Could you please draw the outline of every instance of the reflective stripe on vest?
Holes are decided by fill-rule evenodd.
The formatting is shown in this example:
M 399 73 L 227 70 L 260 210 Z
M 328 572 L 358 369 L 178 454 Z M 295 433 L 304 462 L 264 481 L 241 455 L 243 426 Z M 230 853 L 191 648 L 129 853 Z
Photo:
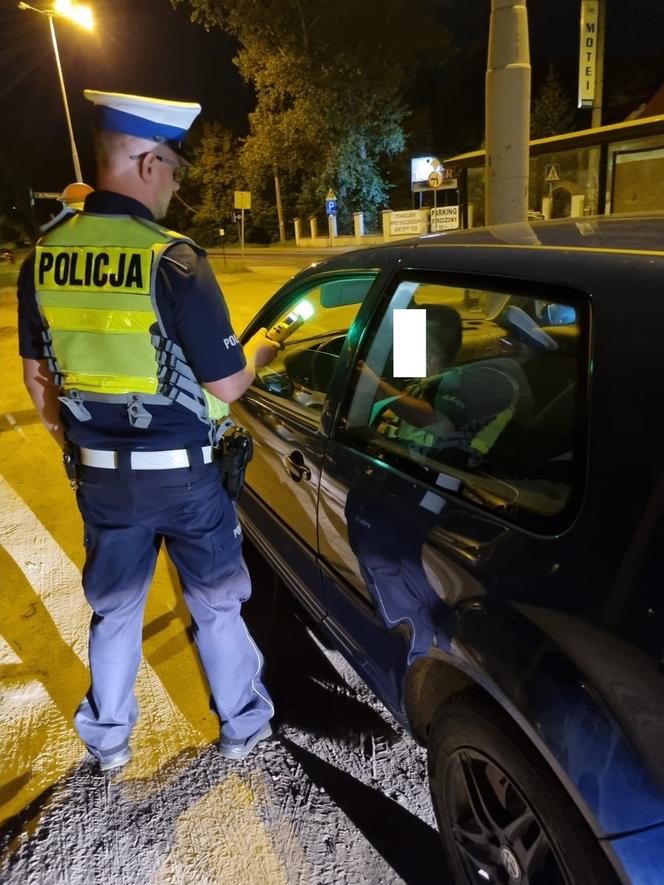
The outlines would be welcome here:
M 48 328 L 45 355 L 54 362 L 65 394 L 76 391 L 85 399 L 88 394 L 98 397 L 141 394 L 145 403 L 160 392 L 156 353 L 150 336 L 158 329 L 164 335 L 154 296 L 157 269 L 165 249 L 175 242 L 186 242 L 196 248 L 191 240 L 150 222 L 125 216 L 103 216 L 81 213 L 73 216 L 46 233 L 37 246 L 35 262 L 35 289 L 40 310 Z M 198 386 L 198 406 L 189 406 L 205 422 L 225 417 L 229 407 Z

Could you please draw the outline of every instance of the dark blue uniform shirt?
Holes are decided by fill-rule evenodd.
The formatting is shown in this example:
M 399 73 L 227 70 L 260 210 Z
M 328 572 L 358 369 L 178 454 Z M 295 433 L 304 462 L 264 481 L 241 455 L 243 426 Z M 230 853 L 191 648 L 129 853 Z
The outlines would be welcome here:
M 174 259 L 177 264 L 162 258 L 156 282 L 157 305 L 167 335 L 182 348 L 199 382 L 213 381 L 233 375 L 246 365 L 244 354 L 234 335 L 225 301 L 206 256 L 198 254 L 188 244 L 174 244 L 164 254 Z M 125 405 L 85 402 L 93 420 L 85 422 L 77 421 L 65 406 L 61 410 L 67 437 L 74 445 L 100 449 L 167 450 L 208 444 L 208 428 L 194 413 L 179 405 L 147 407 L 153 417 L 149 427 L 141 429 L 130 426 Z M 40 359 L 44 357 L 41 341 L 43 323 L 34 295 L 34 253 L 23 264 L 18 281 L 19 352 L 23 358 Z M 97 191 L 86 197 L 85 210 L 96 214 L 131 215 L 154 221 L 152 214 L 143 204 L 129 197 L 108 191 Z

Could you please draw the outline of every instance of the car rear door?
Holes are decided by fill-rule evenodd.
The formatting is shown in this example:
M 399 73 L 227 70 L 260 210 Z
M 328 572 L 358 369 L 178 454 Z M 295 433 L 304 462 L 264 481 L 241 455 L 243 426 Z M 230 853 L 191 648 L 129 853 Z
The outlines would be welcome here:
M 566 288 L 469 274 L 403 270 L 392 281 L 358 348 L 360 371 L 353 376 L 323 466 L 319 497 L 319 550 L 330 625 L 337 639 L 392 710 L 403 719 L 405 677 L 411 663 L 435 649 L 448 654 L 455 639 L 460 605 L 486 598 L 508 550 L 523 549 L 529 532 L 556 533 L 572 522 L 583 495 L 584 458 L 583 415 L 588 378 L 589 310 L 588 300 Z M 395 310 L 426 310 L 426 369 L 422 378 L 394 377 Z M 427 425 L 411 424 L 396 413 L 407 396 L 418 406 L 425 402 L 435 415 Z M 539 573 L 538 555 L 513 566 L 514 583 Z M 461 329 L 450 330 L 450 316 Z M 525 328 L 533 338 L 525 344 Z

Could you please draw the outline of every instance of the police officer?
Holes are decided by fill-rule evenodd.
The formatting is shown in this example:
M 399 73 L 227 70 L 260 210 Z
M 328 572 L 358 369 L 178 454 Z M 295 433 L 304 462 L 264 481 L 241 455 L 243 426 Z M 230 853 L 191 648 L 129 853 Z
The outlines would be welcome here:
M 162 538 L 176 567 L 191 615 L 193 633 L 221 724 L 220 753 L 240 760 L 271 732 L 272 701 L 261 679 L 263 660 L 239 613 L 250 592 L 250 581 L 241 552 L 241 533 L 234 504 L 229 500 L 212 457 L 231 402 L 241 396 L 254 379 L 256 368 L 268 364 L 278 350 L 261 329 L 242 350 L 233 332 L 225 303 L 203 250 L 192 241 L 159 225 L 187 168 L 183 141 L 200 105 L 85 90 L 85 97 L 95 105 L 95 146 L 98 189 L 87 196 L 83 212 L 64 212 L 49 225 L 19 277 L 19 336 L 25 384 L 46 427 L 65 450 L 85 527 L 84 593 L 93 611 L 89 641 L 91 687 L 75 713 L 75 728 L 103 771 L 119 767 L 130 759 L 129 739 L 138 711 L 133 689 L 141 655 L 143 609 Z

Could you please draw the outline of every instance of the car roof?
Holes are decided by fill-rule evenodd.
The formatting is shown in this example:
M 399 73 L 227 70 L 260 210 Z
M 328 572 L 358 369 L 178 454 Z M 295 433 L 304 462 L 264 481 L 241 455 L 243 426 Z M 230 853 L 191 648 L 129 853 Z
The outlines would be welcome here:
M 496 244 L 581 248 L 600 250 L 622 250 L 664 253 L 664 211 L 645 215 L 631 216 L 622 215 L 556 219 L 509 224 L 426 236 L 418 239 L 437 245 L 463 245 L 467 244 L 492 245 Z
M 649 214 L 604 216 L 524 222 L 433 234 L 348 250 L 324 260 L 298 274 L 300 278 L 322 270 L 329 271 L 354 268 L 389 266 L 394 260 L 415 249 L 421 249 L 478 246 L 495 246 L 565 249 L 581 249 L 591 251 L 623 251 L 664 255 L 664 212 L 654 212 Z

